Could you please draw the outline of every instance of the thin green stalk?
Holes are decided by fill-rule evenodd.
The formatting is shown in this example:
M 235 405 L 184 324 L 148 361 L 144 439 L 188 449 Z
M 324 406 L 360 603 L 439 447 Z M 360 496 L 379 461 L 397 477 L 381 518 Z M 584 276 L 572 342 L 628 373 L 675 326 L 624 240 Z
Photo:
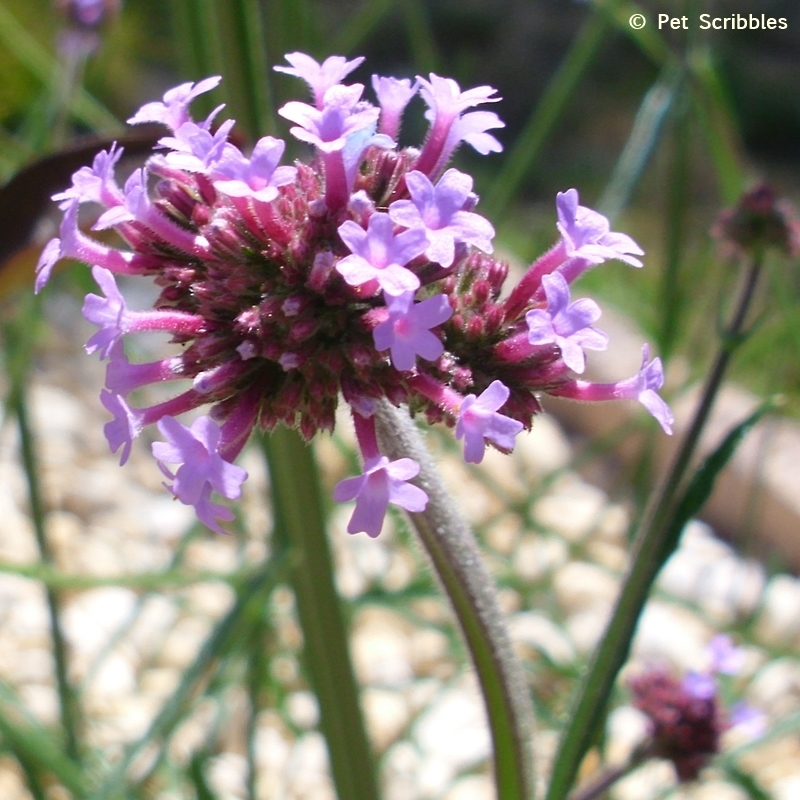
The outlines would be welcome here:
M 572 98 L 576 87 L 582 78 L 611 27 L 611 22 L 603 15 L 594 12 L 585 22 L 522 131 L 507 156 L 484 201 L 489 218 L 498 218 L 503 215 L 522 184 L 528 176 L 547 138 L 552 132 L 558 120 Z
M 230 112 L 253 141 L 262 135 L 276 133 L 274 107 L 269 88 L 269 60 L 265 46 L 263 14 L 258 0 L 216 0 L 215 6 L 217 26 L 222 44 L 223 70 L 225 77 L 225 91 L 230 99 Z
M 312 451 L 296 431 L 280 427 L 263 440 L 271 478 L 276 539 L 287 549 L 290 557 L 290 583 L 294 592 L 299 621 L 303 632 L 305 665 L 320 707 L 320 727 L 327 743 L 332 775 L 340 800 L 376 800 L 378 790 L 348 645 L 349 640 L 340 600 L 334 584 L 332 556 L 327 538 L 318 473 Z
M 377 413 L 378 433 L 382 451 L 390 458 L 411 457 L 421 465 L 420 474 L 415 482 L 425 490 L 429 498 L 425 511 L 409 514 L 455 612 L 461 632 L 469 649 L 482 691 L 493 741 L 497 797 L 503 800 L 530 800 L 535 794 L 532 757 L 533 708 L 523 672 L 512 650 L 499 607 L 495 588 L 484 564 L 482 555 L 466 523 L 458 512 L 443 483 L 417 429 L 407 413 L 383 400 Z
M 615 166 L 614 171 L 598 204 L 598 210 L 613 222 L 627 205 L 630 195 L 638 183 L 645 168 L 660 141 L 664 122 L 671 107 L 680 83 L 681 74 L 669 65 L 663 69 L 657 80 L 646 94 L 637 112 L 630 135 Z
M 393 9 L 398 0 L 372 0 L 362 4 L 349 18 L 341 30 L 337 32 L 330 48 L 332 53 L 339 53 L 350 54 L 354 52 L 355 48 L 361 45 L 389 12 Z
M 637 623 L 655 580 L 669 554 L 669 543 L 675 536 L 675 518 L 680 505 L 679 490 L 685 482 L 688 468 L 694 456 L 700 437 L 733 354 L 741 343 L 745 322 L 761 272 L 762 259 L 760 254 L 748 270 L 733 314 L 706 382 L 691 425 L 678 451 L 662 488 L 645 518 L 635 542 L 631 565 L 607 629 L 576 695 L 568 716 L 569 721 L 555 760 L 546 800 L 562 800 L 566 798 L 573 784 L 581 762 L 595 736 L 599 723 L 603 716 L 617 675 L 627 659 Z
M 424 3 L 419 0 L 406 0 L 401 5 L 407 28 L 409 45 L 413 62 L 417 68 L 425 72 L 435 71 L 439 70 L 440 57 L 430 25 L 429 16 Z
M 50 85 L 54 75 L 58 74 L 56 61 L 48 51 L 34 39 L 6 7 L 4 3 L 0 3 L 0 41 L 19 61 L 27 69 L 45 86 Z M 104 131 L 110 134 L 122 131 L 123 127 L 116 117 L 82 87 L 77 87 L 70 101 L 70 109 L 77 119 L 95 131 Z
M 66 754 L 75 761 L 80 761 L 80 750 L 78 742 L 78 732 L 81 716 L 75 690 L 68 678 L 67 649 L 60 618 L 60 604 L 58 593 L 47 585 L 45 590 L 52 640 L 56 683 L 60 704 L 61 723 L 64 733 Z M 38 477 L 40 472 L 35 452 L 33 433 L 29 423 L 27 410 L 28 402 L 22 387 L 18 387 L 13 399 L 13 406 L 17 419 L 24 466 L 28 488 L 32 522 L 41 560 L 48 565 L 54 562 L 45 531 L 45 514 Z
M 686 226 L 688 207 L 686 200 L 690 181 L 690 153 L 691 129 L 688 111 L 690 107 L 688 91 L 685 85 L 679 92 L 675 102 L 673 138 L 673 162 L 669 177 L 665 235 L 665 258 L 658 303 L 661 319 L 659 342 L 659 351 L 664 361 L 668 362 L 675 346 L 682 321 L 683 296 L 680 271 L 680 266 L 684 259 L 686 243 Z
M 34 723 L 25 722 L 20 717 L 19 713 L 2 698 L 0 702 L 0 736 L 18 759 L 31 780 L 33 790 L 40 783 L 49 783 L 42 780 L 43 773 L 53 776 L 77 799 L 85 796 L 85 778 L 79 766 L 62 752 L 60 742 L 54 741 L 54 737 Z
M 652 747 L 644 746 L 635 750 L 629 759 L 622 764 L 607 769 L 592 779 L 587 785 L 580 787 L 570 795 L 569 800 L 596 800 L 605 796 L 609 788 L 613 786 L 616 782 L 630 773 L 652 756 Z

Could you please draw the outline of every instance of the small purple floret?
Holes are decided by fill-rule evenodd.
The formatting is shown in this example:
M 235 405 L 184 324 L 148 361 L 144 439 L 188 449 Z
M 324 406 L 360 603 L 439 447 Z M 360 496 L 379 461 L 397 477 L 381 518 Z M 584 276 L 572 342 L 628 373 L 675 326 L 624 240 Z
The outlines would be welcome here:
M 578 191 L 573 188 L 564 193 L 557 193 L 558 229 L 563 238 L 568 256 L 582 258 L 593 264 L 598 264 L 610 259 L 617 259 L 636 267 L 642 267 L 642 261 L 634 256 L 645 254 L 632 238 L 622 233 L 611 232 L 608 219 L 600 213 L 578 204 Z
M 158 423 L 158 429 L 168 442 L 157 442 L 152 445 L 152 452 L 166 474 L 174 479 L 172 485 L 168 487 L 175 497 L 185 504 L 195 506 L 199 519 L 215 531 L 222 532 L 214 518 L 228 518 L 223 507 L 210 503 L 210 493 L 213 489 L 228 499 L 238 499 L 241 494 L 241 485 L 248 476 L 245 470 L 224 460 L 218 451 L 220 440 L 220 427 L 207 416 L 198 417 L 189 428 L 171 416 L 163 416 Z M 165 464 L 180 464 L 174 475 Z
M 421 489 L 407 482 L 419 473 L 419 464 L 410 458 L 402 458 L 392 462 L 385 456 L 381 455 L 370 459 L 364 465 L 364 472 L 359 476 L 345 479 L 338 483 L 333 492 L 334 499 L 338 502 L 356 500 L 356 506 L 347 528 L 349 533 L 365 532 L 371 537 L 377 537 L 380 533 L 389 503 L 393 503 L 411 512 L 420 512 L 424 510 L 428 499 L 427 494 Z
M 373 133 L 380 112 L 378 108 L 360 100 L 364 87 L 358 83 L 348 86 L 335 85 L 326 91 L 322 108 L 316 108 L 308 104 L 292 100 L 279 109 L 278 113 L 285 118 L 297 125 L 289 130 L 299 140 L 312 144 L 324 153 L 328 153 L 343 150 L 350 136 L 366 129 Z
M 470 463 L 480 463 L 484 456 L 486 439 L 505 450 L 513 450 L 516 435 L 525 427 L 519 422 L 497 412 L 504 405 L 510 394 L 509 390 L 501 381 L 495 380 L 479 396 L 469 395 L 463 399 L 459 413 L 455 434 L 457 439 L 464 439 L 464 459 Z
M 391 77 L 372 75 L 372 86 L 381 108 L 379 132 L 396 140 L 399 131 L 401 118 L 404 110 L 418 89 L 418 83 L 412 84 L 409 79 L 398 79 Z
M 101 403 L 115 418 L 104 425 L 104 432 L 112 453 L 123 447 L 120 459 L 120 466 L 128 460 L 131 451 L 133 439 L 137 437 L 141 431 L 143 425 L 140 412 L 130 408 L 120 395 L 110 391 L 103 390 L 100 395 Z
M 584 348 L 601 351 L 607 348 L 608 338 L 605 333 L 591 326 L 601 315 L 600 307 L 592 300 L 585 297 L 570 304 L 570 291 L 566 280 L 558 273 L 543 276 L 543 284 L 547 300 L 547 308 L 530 310 L 526 315 L 529 343 L 535 345 L 554 343 L 559 347 L 564 362 L 568 368 L 577 373 L 582 373 L 585 368 Z
M 125 301 L 118 288 L 112 272 L 100 267 L 93 267 L 92 275 L 105 296 L 103 297 L 91 293 L 86 296 L 82 311 L 84 317 L 90 322 L 100 328 L 87 342 L 85 346 L 86 352 L 90 354 L 98 351 L 101 359 L 109 358 L 114 346 L 125 332 L 124 322 L 127 311 Z
M 145 104 L 135 115 L 128 120 L 129 125 L 150 122 L 162 123 L 175 131 L 190 120 L 188 108 L 192 100 L 199 95 L 209 91 L 217 86 L 222 78 L 218 76 L 207 78 L 195 84 L 191 83 L 185 83 L 166 92 L 163 98 L 163 102 L 153 102 Z
M 121 202 L 121 194 L 114 177 L 114 170 L 116 165 L 123 153 L 123 148 L 117 146 L 116 141 L 108 151 L 104 150 L 96 154 L 91 167 L 85 166 L 79 169 L 72 177 L 72 186 L 63 192 L 53 195 L 52 200 L 59 201 L 59 208 L 65 211 L 74 199 L 81 203 L 92 202 L 108 206 L 117 204 Z
M 348 62 L 344 56 L 330 56 L 321 64 L 307 54 L 297 52 L 284 55 L 292 67 L 280 66 L 275 66 L 273 70 L 297 77 L 305 81 L 310 87 L 317 107 L 321 108 L 324 102 L 325 95 L 329 88 L 339 84 L 345 77 L 362 63 L 365 58 L 359 57 Z
M 216 168 L 216 175 L 222 176 L 214 181 L 215 188 L 224 194 L 234 197 L 251 197 L 260 202 L 270 202 L 277 198 L 279 187 L 292 183 L 296 179 L 297 171 L 295 167 L 278 166 L 286 145 L 282 140 L 267 135 L 257 142 L 249 159 L 245 158 L 237 148 L 230 147 Z
M 417 356 L 429 361 L 435 361 L 444 351 L 444 347 L 440 339 L 429 330 L 441 324 L 451 317 L 453 312 L 445 295 L 440 294 L 429 298 L 417 304 L 413 302 L 414 292 L 407 292 L 397 296 L 385 295 L 390 318 L 377 326 L 373 332 L 376 349 L 380 351 L 390 349 L 392 364 L 399 370 L 410 370 L 414 368 Z
M 444 267 L 450 267 L 454 260 L 456 242 L 462 242 L 473 245 L 487 253 L 491 253 L 494 228 L 486 219 L 477 214 L 463 210 L 473 197 L 472 192 L 472 177 L 455 169 L 448 169 L 435 186 L 426 175 L 418 171 L 411 171 L 406 174 L 406 183 L 412 199 L 395 201 L 389 208 L 389 214 L 394 222 L 408 228 L 421 228 L 426 231 L 430 244 L 425 253 L 428 258 Z
M 424 252 L 428 244 L 427 234 L 421 229 L 410 229 L 395 236 L 393 222 L 386 213 L 375 213 L 370 217 L 367 230 L 351 220 L 345 221 L 338 229 L 339 235 L 352 254 L 340 260 L 335 267 L 350 286 L 360 286 L 375 279 L 385 293 L 392 295 L 398 295 L 418 289 L 420 285 L 419 278 L 404 266 Z

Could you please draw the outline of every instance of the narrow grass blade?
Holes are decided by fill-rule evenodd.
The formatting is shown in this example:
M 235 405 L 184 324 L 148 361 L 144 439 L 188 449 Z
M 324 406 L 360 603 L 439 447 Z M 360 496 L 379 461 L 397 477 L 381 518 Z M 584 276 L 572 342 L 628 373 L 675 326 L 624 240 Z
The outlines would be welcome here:
M 665 121 L 671 108 L 681 79 L 680 72 L 669 67 L 662 71 L 658 79 L 646 93 L 637 112 L 629 138 L 618 160 L 610 180 L 598 204 L 598 209 L 613 222 L 624 209 L 646 166 L 660 141 Z
M 87 789 L 87 783 L 81 769 L 63 751 L 63 743 L 26 716 L 18 704 L 14 702 L 7 688 L 3 687 L 0 691 L 0 734 L 5 744 L 24 765 L 26 771 L 30 772 L 34 782 L 48 783 L 46 776 L 51 776 L 60 782 L 76 798 L 85 797 Z
M 375 800 L 379 795 L 348 645 L 348 635 L 339 598 L 334 583 L 332 558 L 326 532 L 318 474 L 312 451 L 296 431 L 280 428 L 264 438 L 264 449 L 268 462 L 272 488 L 276 538 L 287 551 L 290 562 L 290 583 L 295 594 L 298 617 L 303 632 L 305 663 L 320 709 L 320 727 L 327 743 L 332 775 L 340 800 Z
M 48 86 L 58 73 L 56 61 L 25 29 L 3 3 L 0 3 L 0 42 L 18 59 L 20 63 L 44 85 Z M 83 88 L 78 88 L 75 92 L 70 104 L 72 112 L 79 121 L 96 131 L 103 131 L 110 134 L 120 131 L 124 128 L 113 114 Z
M 693 56 L 690 66 L 697 89 L 694 99 L 693 108 L 705 136 L 708 155 L 715 170 L 723 203 L 729 205 L 736 201 L 745 187 L 745 175 L 743 167 L 742 144 L 724 86 L 708 52 L 700 49 Z
M 530 173 L 547 138 L 552 132 L 558 120 L 570 101 L 574 91 L 612 26 L 603 15 L 593 14 L 584 24 L 525 126 L 507 156 L 484 201 L 489 218 L 499 218 L 503 214 Z

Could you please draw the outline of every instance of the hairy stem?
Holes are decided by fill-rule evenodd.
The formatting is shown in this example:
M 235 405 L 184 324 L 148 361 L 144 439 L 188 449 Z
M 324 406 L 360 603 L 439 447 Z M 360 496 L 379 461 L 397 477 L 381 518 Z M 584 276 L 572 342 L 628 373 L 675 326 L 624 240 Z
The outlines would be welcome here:
M 421 470 L 415 482 L 427 492 L 430 501 L 423 512 L 409 514 L 454 610 L 474 664 L 482 690 L 494 744 L 496 795 L 503 800 L 530 800 L 534 795 L 533 769 L 531 747 L 533 708 L 522 670 L 513 653 L 498 604 L 495 588 L 482 559 L 482 555 L 465 521 L 459 513 L 442 482 L 414 424 L 406 412 L 383 400 L 377 412 L 378 434 L 382 450 L 390 458 L 411 457 L 420 464 Z

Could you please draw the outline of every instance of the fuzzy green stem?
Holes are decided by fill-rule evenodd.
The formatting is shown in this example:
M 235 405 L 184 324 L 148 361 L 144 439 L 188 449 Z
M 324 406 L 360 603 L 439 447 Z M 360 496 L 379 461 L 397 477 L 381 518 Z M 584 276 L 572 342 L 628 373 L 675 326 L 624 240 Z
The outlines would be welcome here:
M 416 483 L 426 491 L 430 500 L 423 512 L 409 514 L 453 608 L 474 664 L 483 694 L 493 740 L 497 796 L 503 800 L 530 800 L 534 795 L 532 748 L 533 708 L 522 670 L 513 653 L 498 604 L 495 587 L 483 561 L 482 555 L 466 523 L 457 510 L 440 478 L 419 432 L 407 413 L 383 400 L 377 412 L 378 434 L 382 452 L 392 459 L 411 456 L 421 467 Z

